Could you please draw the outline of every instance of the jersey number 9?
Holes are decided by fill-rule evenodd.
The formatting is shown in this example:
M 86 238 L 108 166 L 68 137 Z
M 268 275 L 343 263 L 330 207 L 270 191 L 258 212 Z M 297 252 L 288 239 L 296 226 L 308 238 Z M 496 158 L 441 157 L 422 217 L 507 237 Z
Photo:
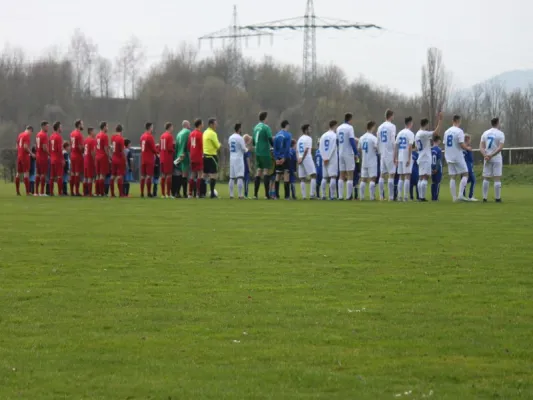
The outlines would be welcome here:
M 329 151 L 329 147 L 330 143 L 329 139 L 326 139 L 324 142 L 324 148 L 326 152 Z

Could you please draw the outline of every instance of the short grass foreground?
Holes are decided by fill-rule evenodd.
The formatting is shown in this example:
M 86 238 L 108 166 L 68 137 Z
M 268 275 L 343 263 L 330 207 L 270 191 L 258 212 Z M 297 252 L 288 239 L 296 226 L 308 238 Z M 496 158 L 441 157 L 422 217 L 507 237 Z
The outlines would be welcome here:
M 271 202 L 263 201 L 127 199 L 15 198 L 13 185 L 0 185 L 0 399 L 395 399 L 504 399 L 533 398 L 533 310 L 532 201 L 530 186 L 503 185 L 504 204 L 451 204 L 446 182 L 441 203 Z

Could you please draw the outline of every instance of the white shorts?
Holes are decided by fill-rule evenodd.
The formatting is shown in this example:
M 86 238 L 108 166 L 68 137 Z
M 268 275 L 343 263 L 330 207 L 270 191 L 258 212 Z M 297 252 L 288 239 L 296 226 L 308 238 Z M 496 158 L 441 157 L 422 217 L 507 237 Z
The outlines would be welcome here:
M 327 167 L 323 162 L 323 178 L 337 178 L 339 171 L 337 162 L 330 162 Z
M 468 173 L 468 168 L 466 164 L 466 162 L 463 158 L 462 162 L 458 162 L 454 163 L 448 162 L 448 174 L 451 176 L 466 174 Z
M 306 156 L 306 157 L 300 165 L 298 165 L 298 177 L 301 179 L 305 178 L 311 175 L 316 174 L 316 169 L 315 164 L 310 156 Z
M 399 160 L 398 164 L 398 168 L 397 173 L 400 175 L 405 175 L 409 174 L 409 176 L 412 172 L 412 170 L 413 162 L 410 162 L 408 167 L 407 164 L 406 166 L 407 162 L 400 162 Z
M 244 176 L 244 160 L 240 160 L 238 159 L 236 160 L 230 160 L 230 179 L 241 178 L 245 177 Z
M 428 175 L 428 176 L 432 175 L 431 162 L 427 161 L 423 161 L 418 163 L 419 169 L 419 176 L 421 176 Z
M 503 165 L 501 161 L 497 161 L 497 162 L 490 160 L 491 161 L 486 161 L 484 162 L 483 171 L 483 177 L 488 177 L 486 178 L 495 177 L 502 177 Z
M 394 159 L 392 158 L 383 157 L 381 158 L 380 167 L 380 171 L 381 175 L 386 174 L 394 175 L 396 172 L 396 167 L 394 163 Z
M 345 172 L 353 172 L 355 169 L 355 159 L 353 155 L 340 155 L 339 157 L 340 167 L 340 171 Z
M 377 176 L 377 165 L 374 166 L 366 168 L 364 166 L 361 170 L 361 177 L 364 178 L 376 178 Z

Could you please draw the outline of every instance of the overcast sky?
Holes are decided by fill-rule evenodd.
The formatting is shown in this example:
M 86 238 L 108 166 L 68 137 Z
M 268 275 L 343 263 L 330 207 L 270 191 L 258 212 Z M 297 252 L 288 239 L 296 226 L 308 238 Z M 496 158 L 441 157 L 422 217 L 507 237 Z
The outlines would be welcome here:
M 533 68 L 533 26 L 531 22 L 532 4 L 525 0 L 449 0 L 442 2 L 430 0 L 315 0 L 316 16 L 377 24 L 384 27 L 386 31 L 317 31 L 317 56 L 319 64 L 337 64 L 352 78 L 362 76 L 377 84 L 410 94 L 419 92 L 421 70 L 427 47 L 434 46 L 441 49 L 448 69 L 452 72 L 454 87 L 463 88 L 508 70 Z M 197 37 L 228 27 L 231 21 L 233 4 L 237 4 L 240 24 L 252 24 L 304 15 L 306 0 L 272 0 L 259 2 L 255 0 L 149 0 L 92 0 L 88 2 L 69 0 L 0 0 L 2 19 L 0 26 L 0 42 L 24 48 L 31 56 L 38 56 L 54 45 L 66 52 L 70 36 L 78 27 L 97 44 L 101 54 L 110 58 L 115 57 L 121 44 L 132 35 L 138 36 L 144 44 L 148 64 L 157 61 L 165 47 L 176 48 L 182 40 L 197 45 Z M 266 54 L 284 62 L 302 65 L 303 33 L 283 33 L 274 37 L 272 46 L 269 39 L 264 39 L 260 46 L 255 38 L 243 47 L 245 56 L 260 59 Z M 200 57 L 210 55 L 211 45 L 205 41 L 200 50 Z

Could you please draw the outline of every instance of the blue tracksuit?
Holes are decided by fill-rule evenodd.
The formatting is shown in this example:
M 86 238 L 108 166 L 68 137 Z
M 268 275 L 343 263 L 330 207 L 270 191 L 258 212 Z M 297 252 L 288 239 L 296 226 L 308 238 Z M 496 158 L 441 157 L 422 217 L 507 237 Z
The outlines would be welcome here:
M 126 160 L 126 171 L 124 177 L 124 193 L 126 196 L 129 195 L 130 188 L 130 184 L 133 180 L 133 154 L 130 148 L 126 148 L 124 151 Z
M 437 146 L 432 147 L 432 183 L 431 185 L 432 201 L 438 201 L 439 197 L 440 188 L 440 184 L 442 179 L 442 150 Z
M 64 151 L 63 150 L 63 155 L 65 163 L 64 162 L 63 181 L 63 195 L 67 195 L 68 193 L 67 191 L 69 179 L 70 169 L 70 157 L 68 152 Z
M 468 183 L 470 183 L 469 199 L 474 197 L 474 193 L 476 181 L 475 175 L 473 169 L 474 164 L 473 155 L 472 151 L 463 151 L 464 158 L 468 168 Z M 465 193 L 462 194 L 465 195 Z M 466 188 L 465 191 L 466 193 Z
M 36 194 L 35 193 L 35 185 L 36 165 L 36 160 L 33 156 L 32 158 L 31 156 L 30 161 L 29 179 L 30 183 L 30 193 Z
M 296 150 L 291 148 L 290 150 L 289 165 L 290 180 L 291 188 L 291 198 L 296 199 L 295 185 L 296 179 L 296 173 L 298 165 L 297 163 L 297 159 Z
M 160 178 L 160 172 L 161 168 L 160 157 L 156 155 L 154 165 L 154 173 L 153 180 L 152 195 L 157 198 L 158 186 Z
M 419 154 L 415 149 L 412 153 L 412 163 L 413 163 L 410 181 L 410 196 L 411 200 L 414 200 L 414 192 L 416 189 L 416 200 L 419 200 L 419 197 L 418 186 L 417 186 L 419 178 L 419 167 L 417 162 Z
M 316 168 L 317 177 L 316 186 L 316 191 L 318 197 L 320 193 L 320 186 L 322 179 L 323 175 L 322 168 L 322 163 L 323 161 L 319 149 L 317 149 L 315 153 L 314 160 Z
M 251 156 L 251 151 L 248 151 L 244 153 L 244 166 L 245 170 L 244 179 L 244 194 L 247 199 L 248 196 L 248 191 L 250 179 L 250 171 L 248 163 L 248 159 L 249 161 Z
M 288 132 L 284 130 L 280 130 L 276 135 L 274 139 L 274 144 L 273 148 L 274 158 L 277 160 L 282 159 L 289 160 L 290 156 L 291 145 L 292 135 Z

